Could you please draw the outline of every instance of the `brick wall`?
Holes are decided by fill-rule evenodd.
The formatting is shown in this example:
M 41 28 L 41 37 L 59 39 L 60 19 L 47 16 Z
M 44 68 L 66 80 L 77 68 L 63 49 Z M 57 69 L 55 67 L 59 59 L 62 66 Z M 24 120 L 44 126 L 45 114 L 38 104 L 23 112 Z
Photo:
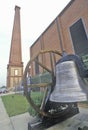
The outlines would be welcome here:
M 40 50 L 45 49 L 45 50 L 49 49 L 60 50 L 60 53 L 62 50 L 66 50 L 69 53 L 75 53 L 75 52 L 71 37 L 69 27 L 72 25 L 81 18 L 83 22 L 86 33 L 88 34 L 88 0 L 72 0 L 64 9 L 58 16 L 59 17 L 55 18 L 48 28 L 45 30 L 33 44 L 30 48 L 30 56 L 31 58 L 35 56 Z M 48 67 L 50 68 L 50 63 L 49 56 L 48 54 L 44 54 L 41 58 L 39 58 L 40 61 Z M 35 71 L 34 62 L 31 67 L 31 71 L 32 75 L 35 75 Z M 58 59 L 61 57 L 57 57 L 56 55 L 56 59 Z M 43 72 L 42 68 L 41 70 L 40 68 L 40 72 Z

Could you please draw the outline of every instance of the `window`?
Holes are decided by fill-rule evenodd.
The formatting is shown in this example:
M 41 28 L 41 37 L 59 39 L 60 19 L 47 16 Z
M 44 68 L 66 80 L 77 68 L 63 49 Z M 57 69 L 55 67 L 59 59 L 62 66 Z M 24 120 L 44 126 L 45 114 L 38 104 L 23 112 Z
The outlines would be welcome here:
M 37 63 L 38 59 L 38 57 L 36 57 L 35 64 L 35 74 L 39 74 L 39 64 Z
M 15 76 L 19 75 L 18 74 L 18 70 L 15 70 Z
M 70 27 L 70 31 L 73 44 L 76 55 L 77 53 L 80 57 L 81 56 L 88 54 L 88 40 L 84 27 L 82 20 L 83 19 L 79 19 L 77 22 Z

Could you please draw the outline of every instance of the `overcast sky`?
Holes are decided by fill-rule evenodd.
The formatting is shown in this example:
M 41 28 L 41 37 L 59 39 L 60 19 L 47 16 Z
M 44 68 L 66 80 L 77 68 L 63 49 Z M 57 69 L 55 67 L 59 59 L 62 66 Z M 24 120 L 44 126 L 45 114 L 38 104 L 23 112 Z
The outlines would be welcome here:
M 27 63 L 29 59 L 29 48 L 33 43 L 41 34 L 49 25 L 56 17 L 69 2 L 71 0 L 0 0 L 0 87 L 4 85 L 6 85 L 7 70 L 7 66 L 9 59 L 10 48 L 11 42 L 12 33 L 14 17 L 15 9 L 14 11 L 15 5 L 21 7 L 20 13 L 21 17 L 21 32 L 22 50 L 22 59 L 24 63 L 24 68 Z

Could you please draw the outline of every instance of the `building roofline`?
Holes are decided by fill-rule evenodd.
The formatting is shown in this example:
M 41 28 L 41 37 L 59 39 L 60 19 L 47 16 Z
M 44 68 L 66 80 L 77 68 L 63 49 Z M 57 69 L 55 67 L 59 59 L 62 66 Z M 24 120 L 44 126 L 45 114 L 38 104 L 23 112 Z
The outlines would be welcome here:
M 58 16 L 62 16 L 65 11 L 70 7 L 75 0 L 71 0 L 60 13 Z
M 56 20 L 58 17 L 62 16 L 65 11 L 70 7 L 75 0 L 71 0 L 65 7 L 57 16 L 50 24 L 41 34 L 34 42 L 30 47 L 31 49 L 39 39 L 50 27 Z

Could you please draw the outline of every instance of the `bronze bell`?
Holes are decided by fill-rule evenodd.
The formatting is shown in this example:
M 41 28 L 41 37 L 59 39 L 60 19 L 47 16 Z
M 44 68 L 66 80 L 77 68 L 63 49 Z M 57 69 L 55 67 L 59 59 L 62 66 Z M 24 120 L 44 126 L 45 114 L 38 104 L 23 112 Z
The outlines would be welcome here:
M 56 84 L 53 91 L 50 96 L 50 101 L 63 103 L 72 102 L 78 102 L 85 101 L 87 100 L 87 96 L 86 89 L 84 88 L 88 88 L 85 83 L 81 76 L 80 76 L 78 68 L 75 62 L 73 61 L 75 60 L 66 60 L 68 61 L 61 62 L 57 64 L 56 65 L 56 71 L 55 69 L 56 77 Z

